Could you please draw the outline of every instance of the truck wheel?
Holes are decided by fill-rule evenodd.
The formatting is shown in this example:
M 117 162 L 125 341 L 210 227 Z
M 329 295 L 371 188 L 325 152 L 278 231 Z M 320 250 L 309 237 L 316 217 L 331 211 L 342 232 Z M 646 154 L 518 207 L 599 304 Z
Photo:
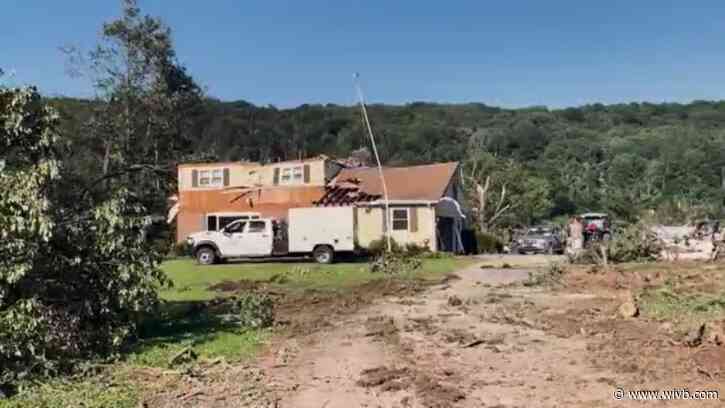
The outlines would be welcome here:
M 316 246 L 313 252 L 313 256 L 316 262 L 322 264 L 328 264 L 332 263 L 334 257 L 334 253 L 333 249 L 329 246 L 326 245 Z
M 213 265 L 216 261 L 216 256 L 215 252 L 212 248 L 208 247 L 203 247 L 196 252 L 196 256 L 197 262 L 201 265 Z

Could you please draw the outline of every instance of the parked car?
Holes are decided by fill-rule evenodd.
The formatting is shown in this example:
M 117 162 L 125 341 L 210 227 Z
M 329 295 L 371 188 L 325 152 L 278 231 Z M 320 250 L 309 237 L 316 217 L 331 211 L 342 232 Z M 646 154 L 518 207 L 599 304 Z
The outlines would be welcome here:
M 201 265 L 208 265 L 231 258 L 269 258 L 287 256 L 311 256 L 319 263 L 332 263 L 336 253 L 355 251 L 355 236 L 353 207 L 326 208 L 297 208 L 289 210 L 288 224 L 270 218 L 242 219 L 232 222 L 218 231 L 204 231 L 189 235 L 187 241 L 192 248 L 192 254 Z
M 536 253 L 559 254 L 564 253 L 564 246 L 561 239 L 559 230 L 557 227 L 545 225 L 547 226 L 536 226 L 529 228 L 523 236 L 514 241 L 512 252 L 521 254 Z

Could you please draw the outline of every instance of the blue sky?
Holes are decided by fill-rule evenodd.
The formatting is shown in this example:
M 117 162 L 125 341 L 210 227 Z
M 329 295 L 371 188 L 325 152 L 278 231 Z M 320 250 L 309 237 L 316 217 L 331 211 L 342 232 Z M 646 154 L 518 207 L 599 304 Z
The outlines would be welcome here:
M 415 101 L 454 102 L 478 102 L 509 107 L 540 105 L 558 107 L 597 102 L 666 101 L 686 102 L 697 99 L 725 99 L 725 1 L 611 0 L 601 2 L 550 0 L 469 1 L 381 0 L 353 1 L 289 0 L 139 0 L 144 12 L 162 17 L 172 28 L 179 58 L 210 95 L 225 100 L 243 100 L 285 107 L 306 103 L 353 103 L 352 72 L 361 72 L 368 99 L 373 102 L 400 103 Z M 1 0 L 0 5 L 0 67 L 13 73 L 11 84 L 36 84 L 47 95 L 91 96 L 92 90 L 87 82 L 66 76 L 64 58 L 57 47 L 70 44 L 89 49 L 96 43 L 102 22 L 120 14 L 117 0 Z

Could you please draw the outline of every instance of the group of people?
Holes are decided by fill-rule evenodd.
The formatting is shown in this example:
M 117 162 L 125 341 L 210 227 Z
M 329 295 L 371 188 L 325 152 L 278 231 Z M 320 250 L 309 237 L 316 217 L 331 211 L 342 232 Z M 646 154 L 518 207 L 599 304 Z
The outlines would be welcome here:
M 579 216 L 570 217 L 567 227 L 567 250 L 571 253 L 575 253 L 583 249 L 586 243 L 593 240 L 599 240 L 603 238 L 604 230 L 594 221 L 586 222 Z

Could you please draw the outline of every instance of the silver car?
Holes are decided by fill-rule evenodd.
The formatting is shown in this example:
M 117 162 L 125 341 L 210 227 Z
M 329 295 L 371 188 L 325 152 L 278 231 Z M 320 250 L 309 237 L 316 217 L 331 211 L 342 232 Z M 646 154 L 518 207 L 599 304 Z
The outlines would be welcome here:
M 564 246 L 560 237 L 560 232 L 556 227 L 548 226 L 536 226 L 528 229 L 524 235 L 515 241 L 515 244 L 513 249 L 515 253 L 523 254 L 534 253 L 559 254 L 564 253 Z

